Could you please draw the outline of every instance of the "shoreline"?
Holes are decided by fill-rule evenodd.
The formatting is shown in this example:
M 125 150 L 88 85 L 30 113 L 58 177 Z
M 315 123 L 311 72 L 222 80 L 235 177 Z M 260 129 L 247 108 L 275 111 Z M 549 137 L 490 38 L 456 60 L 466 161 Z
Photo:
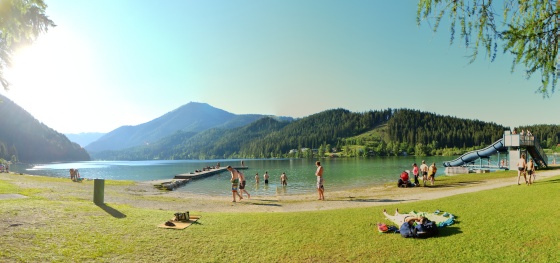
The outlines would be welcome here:
M 512 176 L 507 178 L 490 179 L 478 181 L 477 184 L 438 185 L 427 187 L 399 188 L 392 184 L 335 191 L 329 191 L 328 186 L 325 192 L 325 201 L 317 201 L 317 193 L 268 196 L 259 196 L 253 195 L 235 203 L 231 203 L 231 196 L 213 196 L 174 191 L 162 191 L 155 188 L 152 181 L 135 182 L 119 184 L 105 184 L 104 195 L 104 202 L 108 205 L 128 205 L 139 208 L 178 211 L 211 212 L 294 212 L 328 210 L 345 208 L 372 207 L 398 203 L 405 203 L 423 200 L 431 200 L 461 194 L 498 188 L 517 184 L 517 178 Z M 44 176 L 0 173 L 0 179 L 7 181 L 22 189 L 37 188 L 47 190 L 34 194 L 52 200 L 67 200 L 71 198 L 93 201 L 93 180 L 78 183 L 67 180 L 58 179 L 48 180 L 38 180 L 32 177 L 42 177 Z M 536 183 L 543 179 L 560 175 L 560 170 L 538 171 Z M 523 184 L 519 187 L 527 187 Z

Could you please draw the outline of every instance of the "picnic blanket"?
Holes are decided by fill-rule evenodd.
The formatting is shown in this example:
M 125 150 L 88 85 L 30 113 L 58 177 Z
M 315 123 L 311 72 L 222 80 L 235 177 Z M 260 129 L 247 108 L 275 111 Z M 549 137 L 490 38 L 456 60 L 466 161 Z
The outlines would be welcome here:
M 159 225 L 157 226 L 161 228 L 176 229 L 184 229 L 186 228 L 202 217 L 200 216 L 189 216 L 189 220 L 187 221 L 176 221 L 175 218 L 171 219 L 170 220 Z M 167 225 L 165 224 L 169 222 L 170 222 L 174 225 Z

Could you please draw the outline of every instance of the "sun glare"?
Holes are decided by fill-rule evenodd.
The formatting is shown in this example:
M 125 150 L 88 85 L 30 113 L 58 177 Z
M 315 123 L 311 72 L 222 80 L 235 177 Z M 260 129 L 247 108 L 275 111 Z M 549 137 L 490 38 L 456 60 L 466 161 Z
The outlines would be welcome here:
M 60 122 L 78 118 L 79 111 L 72 110 L 71 101 L 78 101 L 86 97 L 94 99 L 96 93 L 91 91 L 96 86 L 94 64 L 92 53 L 87 44 L 81 42 L 77 36 L 65 31 L 60 26 L 50 30 L 45 34 L 40 36 L 32 45 L 22 48 L 15 53 L 12 59 L 12 67 L 5 70 L 5 77 L 11 84 L 8 92 L 1 91 L 30 113 L 40 121 L 50 119 L 54 116 L 60 116 Z M 62 126 L 49 121 L 48 125 L 53 127 Z

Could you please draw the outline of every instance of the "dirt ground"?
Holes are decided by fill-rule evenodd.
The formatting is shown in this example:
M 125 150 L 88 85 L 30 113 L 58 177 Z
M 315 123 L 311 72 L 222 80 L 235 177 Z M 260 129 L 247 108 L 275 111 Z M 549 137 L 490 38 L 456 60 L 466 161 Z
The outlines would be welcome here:
M 135 207 L 175 211 L 218 212 L 289 212 L 323 210 L 356 207 L 371 207 L 391 204 L 434 199 L 460 194 L 497 188 L 517 184 L 517 178 L 497 179 L 483 180 L 461 184 L 439 186 L 427 187 L 399 188 L 393 185 L 389 186 L 380 186 L 342 191 L 329 191 L 329 186 L 325 185 L 325 201 L 319 201 L 316 194 L 298 195 L 251 196 L 235 203 L 231 202 L 231 196 L 211 196 L 190 194 L 184 192 L 162 191 L 155 188 L 153 182 L 139 182 L 128 185 L 116 185 L 106 184 L 104 188 L 104 201 L 109 207 L 113 204 L 125 204 Z M 43 189 L 36 194 L 52 200 L 71 200 L 80 199 L 93 201 L 93 181 L 86 181 L 79 183 L 68 180 L 37 180 L 37 176 L 0 173 L 0 179 L 10 182 L 21 188 L 34 188 Z M 537 182 L 541 179 L 559 174 L 558 170 L 538 172 Z M 14 195 L 0 195 L 0 201 L 7 198 L 15 198 Z M 526 187 L 523 183 L 520 187 Z

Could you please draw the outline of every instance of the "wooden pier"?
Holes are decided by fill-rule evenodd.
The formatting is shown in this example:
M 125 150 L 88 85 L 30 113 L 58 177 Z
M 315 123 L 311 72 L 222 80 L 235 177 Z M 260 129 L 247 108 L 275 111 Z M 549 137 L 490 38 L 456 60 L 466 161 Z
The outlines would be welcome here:
M 214 175 L 228 171 L 226 167 L 222 167 L 217 169 L 210 169 L 205 171 L 188 173 L 175 175 L 172 181 L 156 182 L 158 183 L 153 186 L 159 189 L 172 191 L 173 190 L 184 185 L 192 180 L 205 178 Z M 233 167 L 234 169 L 239 170 L 245 170 L 249 168 L 245 166 L 246 167 Z
M 192 179 L 190 180 L 204 178 L 227 171 L 227 167 L 221 167 L 217 169 L 212 169 L 204 171 L 198 172 L 194 172 L 182 174 L 175 175 L 174 179 Z M 249 168 L 245 166 L 246 167 L 233 167 L 234 169 L 239 170 L 244 170 Z

